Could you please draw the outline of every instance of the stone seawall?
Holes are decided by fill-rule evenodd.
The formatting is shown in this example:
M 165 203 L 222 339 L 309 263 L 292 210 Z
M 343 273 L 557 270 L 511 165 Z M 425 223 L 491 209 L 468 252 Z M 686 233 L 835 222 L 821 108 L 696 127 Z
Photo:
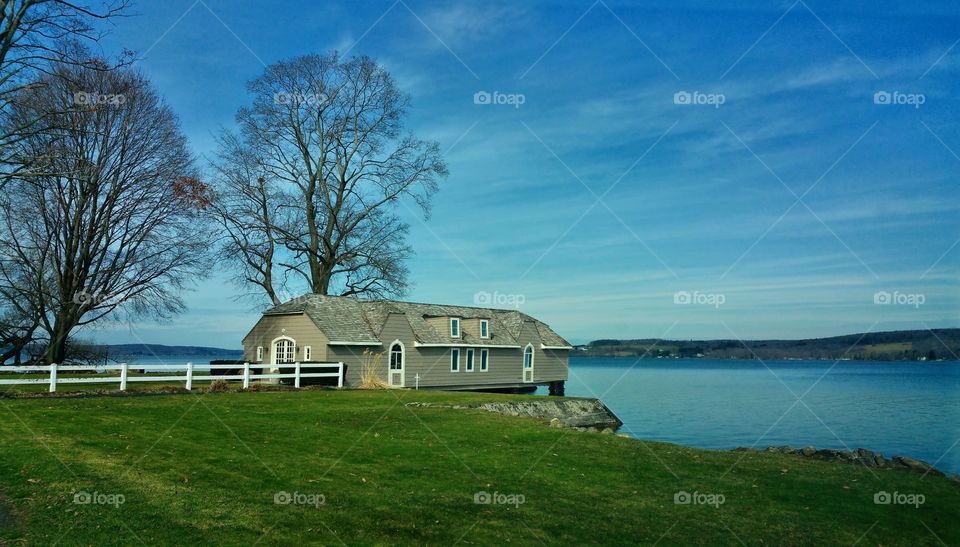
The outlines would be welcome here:
M 924 461 L 904 456 L 894 456 L 888 460 L 883 454 L 874 452 L 864 448 L 859 448 L 852 450 L 816 449 L 809 445 L 802 448 L 795 448 L 789 445 L 766 447 L 766 452 L 792 455 L 811 459 L 863 465 L 867 467 L 883 469 L 896 469 L 940 476 L 945 474 Z M 761 452 L 754 448 L 737 447 L 733 451 Z
M 443 407 L 464 409 L 473 408 L 513 416 L 523 416 L 544 419 L 554 427 L 562 427 L 616 431 L 623 423 L 601 400 L 589 398 L 576 399 L 532 398 L 530 400 L 481 403 L 469 405 L 439 405 L 417 402 L 407 403 L 407 406 L 432 407 Z

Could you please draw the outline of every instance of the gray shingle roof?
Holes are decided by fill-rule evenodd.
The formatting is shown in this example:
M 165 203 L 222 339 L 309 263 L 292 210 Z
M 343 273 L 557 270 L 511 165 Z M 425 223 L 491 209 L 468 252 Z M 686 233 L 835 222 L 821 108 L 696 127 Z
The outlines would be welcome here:
M 460 343 L 472 345 L 517 345 L 521 343 L 519 339 L 524 322 L 532 322 L 540 335 L 543 344 L 550 346 L 569 346 L 570 344 L 544 323 L 524 313 L 514 310 L 416 303 L 385 300 L 365 301 L 348 297 L 328 296 L 308 293 L 267 310 L 264 315 L 305 313 L 330 340 L 335 342 L 378 343 L 380 331 L 390 314 L 401 314 L 407 319 L 417 341 L 424 344 L 439 343 Z M 446 331 L 439 331 L 425 319 L 432 317 L 459 317 L 465 319 L 486 319 L 490 321 L 490 339 L 482 339 L 462 329 L 462 339 L 452 339 Z

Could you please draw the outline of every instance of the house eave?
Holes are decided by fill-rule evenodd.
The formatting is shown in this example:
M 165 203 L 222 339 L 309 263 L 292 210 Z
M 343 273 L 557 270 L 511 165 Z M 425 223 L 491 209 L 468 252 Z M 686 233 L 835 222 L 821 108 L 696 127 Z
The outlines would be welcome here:
M 468 342 L 452 343 L 428 343 L 414 342 L 415 347 L 442 347 L 456 348 L 463 347 L 486 348 L 515 349 L 520 349 L 521 345 L 509 345 L 487 344 L 473 344 Z
M 571 350 L 574 348 L 571 346 L 550 346 L 542 344 L 541 343 L 540 348 L 543 350 Z
M 379 346 L 383 345 L 382 342 L 367 342 L 345 341 L 328 341 L 326 345 L 333 346 Z

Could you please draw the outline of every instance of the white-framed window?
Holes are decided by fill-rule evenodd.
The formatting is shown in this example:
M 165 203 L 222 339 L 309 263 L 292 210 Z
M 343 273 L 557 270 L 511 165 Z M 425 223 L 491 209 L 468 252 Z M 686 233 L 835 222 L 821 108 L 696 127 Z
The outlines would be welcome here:
M 263 359 L 264 350 L 263 346 L 258 346 L 256 349 L 256 360 L 262 363 Z
M 524 350 L 523 363 L 523 368 L 528 370 L 533 367 L 534 351 L 532 345 L 528 344 Z
M 403 346 L 398 342 L 393 344 L 390 351 L 389 366 L 390 370 L 399 371 L 403 369 Z
M 475 349 L 471 348 L 466 349 L 465 362 L 465 370 L 468 372 L 474 372 L 474 361 Z
M 488 371 L 489 367 L 489 349 L 480 349 L 480 362 L 479 369 L 482 373 Z
M 460 348 L 451 348 L 451 372 L 459 372 L 460 358 Z
M 296 344 L 293 339 L 285 336 L 281 336 L 273 341 L 273 363 L 294 363 L 296 359 Z
M 483 339 L 489 339 L 489 325 L 488 320 L 482 319 L 480 322 L 480 337 Z
M 450 336 L 454 338 L 460 338 L 461 334 L 460 327 L 460 318 L 450 318 Z
M 312 347 L 310 346 L 304 346 L 303 349 L 303 357 L 305 361 L 310 361 L 312 357 Z

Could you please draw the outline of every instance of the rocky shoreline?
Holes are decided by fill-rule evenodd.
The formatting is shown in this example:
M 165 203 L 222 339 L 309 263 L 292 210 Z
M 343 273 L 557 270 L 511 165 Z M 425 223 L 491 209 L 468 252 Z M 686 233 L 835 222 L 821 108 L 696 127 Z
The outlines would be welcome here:
M 614 433 L 624 423 L 599 399 L 588 398 L 568 399 L 538 398 L 527 401 L 512 401 L 481 403 L 469 405 L 440 405 L 422 402 L 410 402 L 406 406 L 425 407 L 442 407 L 458 409 L 479 409 L 511 416 L 521 416 L 538 418 L 550 422 L 551 427 L 565 427 L 580 430 L 593 430 L 608 433 Z
M 872 468 L 901 470 L 940 476 L 946 476 L 943 472 L 924 461 L 904 456 L 894 456 L 888 460 L 883 454 L 863 448 L 851 450 L 817 449 L 809 445 L 800 448 L 796 448 L 789 445 L 771 446 L 762 451 L 756 448 L 740 447 L 734 448 L 733 451 L 758 453 L 763 452 L 784 454 L 818 460 L 862 465 Z

